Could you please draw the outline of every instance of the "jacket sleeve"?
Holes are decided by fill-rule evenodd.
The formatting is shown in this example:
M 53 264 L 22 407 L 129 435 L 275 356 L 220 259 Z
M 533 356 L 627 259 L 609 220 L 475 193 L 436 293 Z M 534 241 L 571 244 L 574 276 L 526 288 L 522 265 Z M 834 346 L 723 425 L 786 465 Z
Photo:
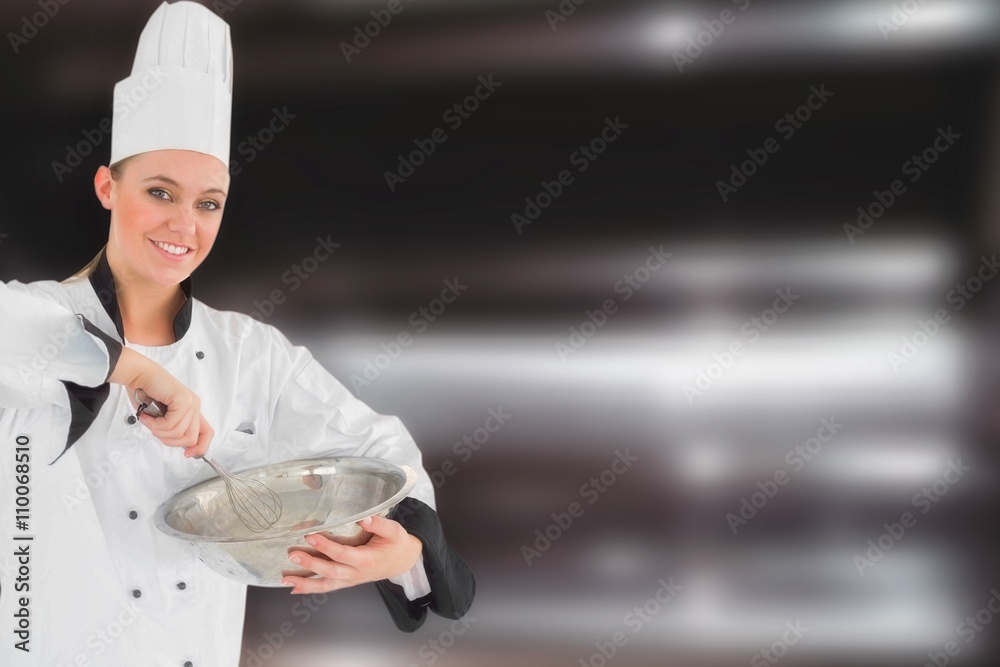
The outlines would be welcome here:
M 64 451 L 84 433 L 109 393 L 108 380 L 121 354 L 122 344 L 101 331 L 82 314 L 75 313 L 56 300 L 52 294 L 42 288 L 13 281 L 0 284 L 0 407 L 33 409 L 53 405 L 68 408 L 73 416 Z
M 392 518 L 400 523 L 412 534 L 419 538 L 424 546 L 424 565 L 432 594 L 416 600 L 408 599 L 384 581 L 375 583 L 380 595 L 388 608 L 397 627 L 404 632 L 414 632 L 425 622 L 428 608 L 444 618 L 459 619 L 468 612 L 475 596 L 476 584 L 473 574 L 462 558 L 448 545 L 437 513 L 417 498 L 407 497 L 394 510 Z
M 407 499 L 397 506 L 394 518 L 423 543 L 423 557 L 409 573 L 376 583 L 397 627 L 411 633 L 423 623 L 428 605 L 436 613 L 459 619 L 468 609 L 474 590 L 474 581 L 470 570 L 446 542 L 435 507 L 434 489 L 428 474 L 423 468 L 421 452 L 402 422 L 397 417 L 380 415 L 354 396 L 343 384 L 322 367 L 304 347 L 291 345 L 281 333 L 271 327 L 276 356 L 271 365 L 283 379 L 271 419 L 269 437 L 272 461 L 323 456 L 364 456 L 380 458 L 399 465 L 407 465 L 417 473 L 417 483 Z

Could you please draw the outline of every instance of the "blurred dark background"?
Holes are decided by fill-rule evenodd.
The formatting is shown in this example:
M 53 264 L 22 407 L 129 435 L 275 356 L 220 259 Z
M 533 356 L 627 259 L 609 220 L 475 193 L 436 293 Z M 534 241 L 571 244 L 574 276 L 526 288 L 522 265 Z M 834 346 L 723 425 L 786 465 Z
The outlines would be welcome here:
M 414 636 L 397 633 L 371 586 L 337 593 L 300 627 L 285 591 L 253 589 L 248 604 L 243 665 L 602 665 L 598 646 L 620 630 L 629 638 L 611 660 L 623 666 L 745 664 L 781 638 L 786 623 L 801 619 L 810 631 L 780 659 L 786 665 L 922 665 L 952 640 L 962 648 L 955 664 L 996 664 L 996 627 L 986 626 L 968 642 L 957 626 L 986 605 L 996 585 L 997 307 L 1000 285 L 986 281 L 959 312 L 947 296 L 998 250 L 1000 151 L 1000 6 L 984 0 L 677 3 L 617 0 L 402 0 L 402 10 L 347 62 L 342 48 L 387 2 L 222 0 L 208 5 L 231 24 L 235 64 L 232 185 L 219 242 L 195 279 L 195 296 L 220 309 L 262 313 L 381 413 L 400 415 L 421 446 L 428 472 L 455 463 L 436 493 L 449 539 L 476 572 L 480 585 L 470 628 L 439 653 L 427 641 L 446 641 L 451 624 L 435 617 Z M 110 137 L 97 129 L 111 116 L 112 86 L 129 73 L 139 32 L 158 2 L 72 0 L 24 44 L 2 48 L 4 154 L 0 198 L 0 280 L 63 279 L 84 265 L 107 239 L 108 216 L 93 194 L 93 175 L 110 155 Z M 734 536 L 727 517 L 779 470 L 792 471 L 784 457 L 833 416 L 844 428 Z M 639 460 L 530 564 L 521 552 L 626 449 Z M 917 514 L 917 524 L 862 576 L 853 560 L 907 510 Z M 449 138 L 392 192 L 383 175 L 441 126 Z M 511 218 L 566 168 L 576 179 L 532 224 L 517 229 Z M 773 136 L 780 148 L 724 201 L 717 184 Z M 959 458 L 972 468 L 924 514 L 911 501 Z M 570 155 L 599 135 L 609 117 L 629 126 L 580 174 Z M 862 235 L 844 230 L 897 178 L 908 188 Z M 295 290 L 281 277 L 313 252 L 319 236 L 342 245 Z M 610 297 L 620 306 L 577 352 L 560 355 L 559 347 Z M 627 300 L 614 287 L 661 246 L 673 256 Z M 625 620 L 670 578 L 683 590 L 638 631 Z M 501 83 L 456 130 L 441 115 L 476 90 L 479 76 Z M 469 287 L 422 331 L 409 318 L 439 296 L 447 278 Z M 903 165 L 950 129 L 961 136 L 912 183 Z M 484 425 L 491 408 L 512 416 L 466 460 L 452 446 Z M 756 339 L 742 332 L 786 288 L 800 298 Z M 685 393 L 735 340 L 747 349 L 693 401 Z M 402 331 L 415 338 L 369 385 L 352 383 Z M 774 124 L 807 102 L 815 86 L 833 94 L 788 138 Z M 939 308 L 951 317 L 903 364 L 891 362 Z M 19 0 L 0 6 L 3 31 L 17 33 L 39 5 Z M 266 638 L 286 619 L 298 630 L 271 658 Z M 700 35 L 703 51 L 679 68 L 678 57 Z M 260 308 L 275 288 L 289 297 L 271 313 Z M 277 110 L 289 118 L 280 132 L 261 135 Z M 250 135 L 269 140 L 258 152 L 241 143 Z

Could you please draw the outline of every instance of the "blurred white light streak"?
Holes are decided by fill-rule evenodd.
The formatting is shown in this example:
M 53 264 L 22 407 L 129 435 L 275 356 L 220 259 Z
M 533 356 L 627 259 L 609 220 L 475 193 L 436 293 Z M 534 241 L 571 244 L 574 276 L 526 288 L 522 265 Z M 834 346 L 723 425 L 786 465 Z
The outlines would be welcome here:
M 685 283 L 711 287 L 730 285 L 794 283 L 798 286 L 821 285 L 828 288 L 857 287 L 872 292 L 906 289 L 917 291 L 947 280 L 957 268 L 957 258 L 953 250 L 942 248 L 940 240 L 881 242 L 864 248 L 829 243 L 809 244 L 779 248 L 772 245 L 760 248 L 744 246 L 678 247 L 659 280 L 676 284 L 678 277 L 683 276 Z
M 820 464 L 810 471 L 817 475 L 837 481 L 861 484 L 870 483 L 891 483 L 899 485 L 934 481 L 947 469 L 947 461 L 959 451 L 957 446 L 941 444 L 929 447 L 915 438 L 892 443 L 875 441 L 859 443 L 843 443 L 827 452 Z
M 948 460 L 959 455 L 963 448 L 950 441 L 919 436 L 855 436 L 841 434 L 807 462 L 801 470 L 793 472 L 783 458 L 792 445 L 783 438 L 780 447 L 748 447 L 741 443 L 724 444 L 720 441 L 682 440 L 675 445 L 681 461 L 679 469 L 689 481 L 700 484 L 720 484 L 757 479 L 771 479 L 777 469 L 785 470 L 794 479 L 801 477 L 824 483 L 857 485 L 878 491 L 888 485 L 894 488 L 911 486 L 937 479 L 947 467 Z
M 677 640 L 710 646 L 713 638 L 724 637 L 733 644 L 753 645 L 780 631 L 784 621 L 801 618 L 810 631 L 802 645 L 810 649 L 909 649 L 931 646 L 952 636 L 957 602 L 942 581 L 953 568 L 949 553 L 901 548 L 888 554 L 864 579 L 858 577 L 851 560 L 855 552 L 848 548 L 832 548 L 826 544 L 812 548 L 799 546 L 782 549 L 774 547 L 725 553 L 725 570 L 715 566 L 712 559 L 690 574 L 686 597 L 679 598 L 672 623 L 661 628 Z M 787 594 L 798 592 L 795 600 Z
M 551 293 L 599 292 L 614 298 L 614 284 L 642 264 L 648 254 L 647 246 L 663 246 L 664 251 L 674 253 L 663 268 L 653 273 L 640 293 L 678 294 L 756 289 L 772 290 L 791 284 L 801 289 L 858 290 L 869 296 L 904 293 L 919 294 L 942 287 L 955 277 L 959 267 L 957 251 L 940 239 L 918 238 L 882 241 L 872 238 L 851 247 L 843 238 L 819 242 L 771 243 L 725 243 L 709 244 L 673 243 L 656 240 L 574 250 L 543 248 L 518 255 L 516 268 L 506 264 L 492 264 L 488 258 L 476 258 L 467 264 L 455 264 L 455 270 L 461 275 L 482 277 L 477 283 L 478 295 L 502 290 L 505 295 L 520 291 L 536 294 L 541 290 Z M 503 284 L 491 285 L 490 276 L 503 276 Z
M 753 4 L 743 13 L 732 7 L 735 18 L 714 40 L 704 39 L 706 52 L 754 54 L 776 49 L 797 50 L 891 48 L 899 44 L 910 46 L 968 45 L 995 41 L 995 31 L 1000 23 L 1000 12 L 994 3 L 984 0 L 936 0 L 924 2 L 913 13 L 895 13 L 898 23 L 893 23 L 894 9 L 908 3 L 894 0 L 889 2 L 787 3 L 771 5 Z M 681 14 L 675 9 L 660 11 L 646 7 L 633 18 L 639 44 L 650 52 L 667 55 L 687 49 L 689 40 L 706 29 L 702 21 L 719 19 L 719 9 L 710 5 L 701 15 Z M 883 36 L 880 20 L 899 29 L 886 31 L 888 38 Z
M 862 581 L 851 563 L 852 552 L 846 548 L 833 551 L 823 544 L 813 548 L 773 552 L 774 582 L 800 581 L 803 589 L 814 588 L 819 579 L 830 592 L 830 596 L 804 591 L 800 601 L 756 595 L 744 598 L 731 583 L 754 581 L 766 588 L 769 581 L 742 566 L 752 565 L 758 555 L 728 551 L 730 574 L 724 578 L 722 570 L 703 565 L 695 569 L 671 571 L 673 580 L 684 587 L 637 635 L 630 634 L 630 644 L 676 649 L 686 647 L 704 650 L 758 650 L 780 637 L 785 621 L 801 618 L 810 631 L 801 647 L 803 655 L 813 651 L 899 650 L 930 649 L 953 637 L 958 602 L 940 586 L 942 573 L 951 567 L 940 555 L 903 549 L 889 554 Z M 492 633 L 553 641 L 586 641 L 627 627 L 608 623 L 608 615 L 622 617 L 643 600 L 632 590 L 628 596 L 574 596 L 561 599 L 540 599 L 527 606 L 516 592 L 498 593 L 491 601 L 489 616 L 479 624 Z M 905 573 L 905 590 L 900 594 L 898 573 Z M 855 589 L 849 597 L 842 594 L 845 588 Z M 656 585 L 651 581 L 650 595 Z
M 900 26 L 899 33 L 901 37 L 908 31 L 924 40 L 940 36 L 956 37 L 964 31 L 977 29 L 983 21 L 989 19 L 991 14 L 989 7 L 977 2 L 943 2 L 939 0 L 923 2 L 917 11 L 911 14 L 906 14 L 908 20 Z M 894 2 L 895 5 L 900 6 L 905 3 Z M 885 16 L 892 16 L 887 11 Z
M 640 42 L 652 49 L 672 52 L 682 50 L 687 46 L 686 39 L 689 35 L 693 37 L 701 27 L 697 17 L 688 15 L 682 16 L 675 12 L 640 24 Z
M 834 392 L 843 399 L 886 404 L 912 403 L 914 409 L 954 406 L 964 397 L 966 343 L 954 330 L 943 330 L 908 364 L 893 372 L 886 355 L 899 349 L 901 331 L 788 333 L 784 330 L 765 333 L 693 405 L 715 408 L 766 401 L 817 402 L 830 398 L 823 392 Z M 691 406 L 683 392 L 683 385 L 695 383 L 699 371 L 713 362 L 713 355 L 724 350 L 738 336 L 677 334 L 623 336 L 601 331 L 565 364 L 560 361 L 553 346 L 558 337 L 422 336 L 389 367 L 375 384 L 405 382 L 407 376 L 456 380 L 462 377 L 535 386 L 590 387 L 605 394 L 621 386 L 655 390 L 663 407 L 688 410 Z M 334 348 L 328 343 L 314 346 L 360 375 L 359 364 L 373 352 L 374 341 L 390 339 L 374 334 L 353 338 L 339 337 Z

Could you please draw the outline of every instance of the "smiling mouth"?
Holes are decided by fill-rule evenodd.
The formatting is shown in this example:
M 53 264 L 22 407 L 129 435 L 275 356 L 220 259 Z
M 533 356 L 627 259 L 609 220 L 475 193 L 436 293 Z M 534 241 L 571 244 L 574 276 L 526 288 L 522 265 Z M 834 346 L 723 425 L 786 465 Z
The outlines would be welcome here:
M 172 255 L 179 256 L 183 256 L 190 253 L 191 249 L 185 246 L 179 246 L 167 243 L 151 240 L 152 243 L 164 251 Z

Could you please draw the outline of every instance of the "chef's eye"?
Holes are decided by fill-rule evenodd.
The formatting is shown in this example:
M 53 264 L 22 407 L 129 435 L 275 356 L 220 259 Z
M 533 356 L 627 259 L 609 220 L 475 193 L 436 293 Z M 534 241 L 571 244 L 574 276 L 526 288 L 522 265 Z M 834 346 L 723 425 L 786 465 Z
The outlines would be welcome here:
M 147 191 L 156 198 L 165 201 L 172 201 L 169 194 L 164 190 L 160 188 L 153 188 Z M 161 193 L 166 196 L 159 196 L 161 195 L 157 193 Z
M 219 203 L 212 200 L 207 200 L 201 203 L 211 205 L 205 209 L 211 211 L 220 210 L 221 206 Z

